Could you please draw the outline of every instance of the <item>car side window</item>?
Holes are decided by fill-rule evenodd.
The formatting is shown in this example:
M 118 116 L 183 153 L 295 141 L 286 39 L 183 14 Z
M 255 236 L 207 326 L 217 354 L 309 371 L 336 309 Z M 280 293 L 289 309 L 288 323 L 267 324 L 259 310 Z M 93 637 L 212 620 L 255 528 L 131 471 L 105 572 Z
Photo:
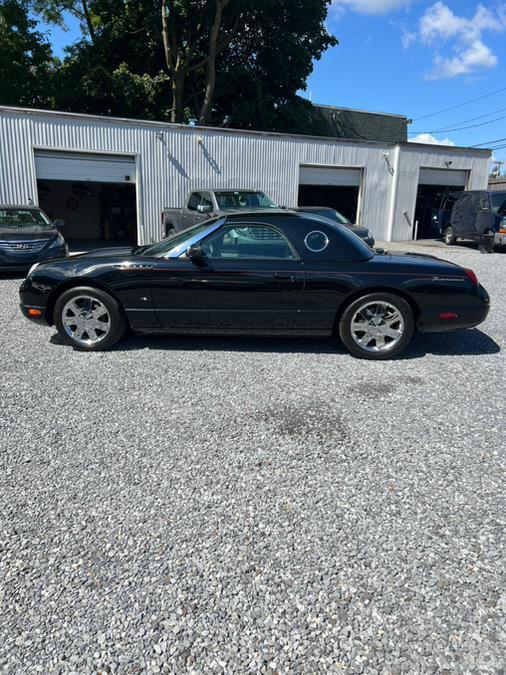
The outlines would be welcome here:
M 246 224 L 222 228 L 203 241 L 201 245 L 205 256 L 211 259 L 238 260 L 296 260 L 298 256 L 290 242 L 276 229 L 267 225 L 252 225 Z
M 201 193 L 201 205 L 206 206 L 213 208 L 213 203 L 211 194 L 208 192 L 205 192 Z
M 470 206 L 470 197 L 467 195 L 457 201 L 454 207 L 454 214 L 459 216 L 467 210 Z
M 487 194 L 480 194 L 478 200 L 478 210 L 484 210 L 489 211 L 490 209 L 489 199 Z
M 191 210 L 197 210 L 197 208 L 201 202 L 202 197 L 201 193 L 197 192 L 193 192 L 195 193 L 192 193 L 189 199 L 188 205 L 188 209 Z

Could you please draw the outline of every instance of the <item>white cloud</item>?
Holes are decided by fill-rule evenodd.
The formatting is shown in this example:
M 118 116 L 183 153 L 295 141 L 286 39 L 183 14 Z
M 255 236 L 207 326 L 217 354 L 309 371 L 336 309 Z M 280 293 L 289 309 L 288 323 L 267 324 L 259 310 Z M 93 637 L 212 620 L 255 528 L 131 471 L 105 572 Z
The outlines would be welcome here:
M 420 22 L 419 28 L 421 37 L 425 42 L 430 43 L 440 39 L 447 39 L 451 37 L 457 37 L 469 43 L 479 38 L 484 31 L 494 31 L 499 32 L 505 29 L 503 7 L 496 13 L 480 4 L 477 6 L 474 16 L 469 19 L 455 15 L 452 10 L 439 0 L 426 11 Z
M 498 62 L 496 55 L 480 40 L 476 40 L 468 47 L 460 49 L 456 57 L 448 58 L 443 58 L 436 56 L 434 60 L 434 68 L 426 77 L 431 80 L 444 79 L 449 79 L 463 75 L 467 75 L 479 69 L 490 69 L 495 67 Z
M 405 25 L 401 24 L 399 27 L 401 31 L 402 35 L 401 39 L 402 47 L 407 50 L 411 45 L 413 43 L 417 40 L 417 33 L 408 30 Z
M 428 133 L 421 133 L 416 136 L 409 139 L 410 142 L 416 143 L 420 143 L 440 145 L 451 146 L 455 146 L 455 142 L 448 138 L 438 139 L 432 135 Z
M 339 14 L 345 9 L 350 9 L 363 14 L 378 15 L 384 14 L 404 8 L 411 4 L 411 0 L 333 0 L 332 7 L 335 13 Z
M 494 11 L 480 4 L 476 8 L 473 16 L 469 18 L 457 15 L 440 0 L 426 10 L 419 23 L 416 37 L 404 28 L 402 32 L 402 45 L 407 48 L 416 39 L 437 49 L 433 61 L 433 68 L 426 76 L 427 80 L 448 79 L 471 74 L 483 69 L 495 68 L 499 59 L 484 42 L 483 37 L 484 32 L 502 32 L 506 30 L 506 5 L 502 4 Z M 450 43 L 453 55 L 442 56 L 440 50 L 445 43 Z

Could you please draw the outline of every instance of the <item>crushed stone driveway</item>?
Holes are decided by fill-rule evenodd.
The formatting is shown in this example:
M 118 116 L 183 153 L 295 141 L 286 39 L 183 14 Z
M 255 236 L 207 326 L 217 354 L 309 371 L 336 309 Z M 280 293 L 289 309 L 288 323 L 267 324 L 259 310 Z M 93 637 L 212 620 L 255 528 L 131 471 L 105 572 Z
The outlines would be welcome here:
M 470 247 L 437 250 L 418 248 L 473 268 L 492 296 L 492 313 L 480 328 L 447 335 L 419 335 L 401 359 L 380 363 L 355 360 L 332 340 L 129 337 L 110 352 L 83 354 L 61 344 L 53 329 L 30 325 L 17 310 L 19 278 L 0 278 L 0 673 L 42 673 L 497 673 L 505 664 L 504 608 L 505 444 L 506 254 L 481 255 Z

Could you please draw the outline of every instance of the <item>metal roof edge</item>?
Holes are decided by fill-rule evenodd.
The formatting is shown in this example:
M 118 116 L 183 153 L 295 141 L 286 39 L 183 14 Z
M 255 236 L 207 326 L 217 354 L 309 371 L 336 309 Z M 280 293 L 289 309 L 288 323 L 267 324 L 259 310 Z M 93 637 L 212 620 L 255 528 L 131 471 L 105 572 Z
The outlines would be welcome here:
M 407 121 L 409 118 L 405 115 L 390 113 L 351 108 L 339 106 L 334 106 L 326 104 L 312 103 L 313 107 L 318 108 L 322 108 L 337 111 L 342 111 L 382 116 L 395 118 L 405 120 Z
M 229 133 L 259 136 L 290 138 L 295 140 L 309 139 L 313 140 L 340 143 L 347 143 L 385 147 L 393 147 L 397 144 L 393 142 L 345 138 L 330 136 L 320 136 L 301 134 L 268 131 L 240 129 L 225 127 L 199 126 L 193 127 L 185 124 L 117 117 L 96 115 L 80 113 L 6 106 L 0 105 L 0 112 L 4 112 L 38 116 L 49 116 L 99 121 L 103 122 L 128 124 L 140 126 L 150 126 L 160 129 L 176 129 L 199 134 L 203 131 L 208 131 L 216 133 L 231 134 Z
M 404 141 L 396 144 L 401 147 L 422 147 L 426 150 L 430 148 L 434 148 L 448 152 L 452 151 L 469 152 L 478 155 L 483 155 L 491 156 L 492 150 L 480 148 L 475 148 L 467 146 L 454 146 L 441 144 L 423 143 Z
M 483 155 L 491 156 L 492 151 L 488 149 L 430 144 L 415 143 L 407 141 L 395 142 L 367 140 L 288 133 L 254 130 L 235 129 L 222 127 L 200 126 L 194 127 L 184 124 L 108 116 L 95 115 L 80 113 L 0 105 L 0 112 L 13 113 L 21 115 L 47 116 L 99 121 L 113 124 L 117 123 L 130 124 L 134 126 L 150 126 L 160 129 L 174 129 L 199 134 L 204 131 L 227 134 L 239 134 L 264 137 L 288 138 L 294 140 L 302 140 L 306 139 L 316 141 L 339 144 L 348 144 L 388 148 L 401 147 L 422 147 L 426 150 L 430 148 L 443 149 L 447 151 L 461 151 L 472 152 L 478 156 Z

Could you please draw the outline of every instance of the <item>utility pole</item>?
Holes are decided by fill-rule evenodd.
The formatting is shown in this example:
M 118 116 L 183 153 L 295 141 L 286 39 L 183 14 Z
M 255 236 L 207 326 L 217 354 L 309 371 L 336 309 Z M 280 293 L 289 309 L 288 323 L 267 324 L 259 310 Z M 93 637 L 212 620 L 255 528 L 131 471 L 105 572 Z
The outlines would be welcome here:
M 496 167 L 493 173 L 492 172 L 492 177 L 496 178 L 500 177 L 501 173 L 501 166 L 506 162 L 502 161 L 496 160 L 494 162 L 496 166 Z

